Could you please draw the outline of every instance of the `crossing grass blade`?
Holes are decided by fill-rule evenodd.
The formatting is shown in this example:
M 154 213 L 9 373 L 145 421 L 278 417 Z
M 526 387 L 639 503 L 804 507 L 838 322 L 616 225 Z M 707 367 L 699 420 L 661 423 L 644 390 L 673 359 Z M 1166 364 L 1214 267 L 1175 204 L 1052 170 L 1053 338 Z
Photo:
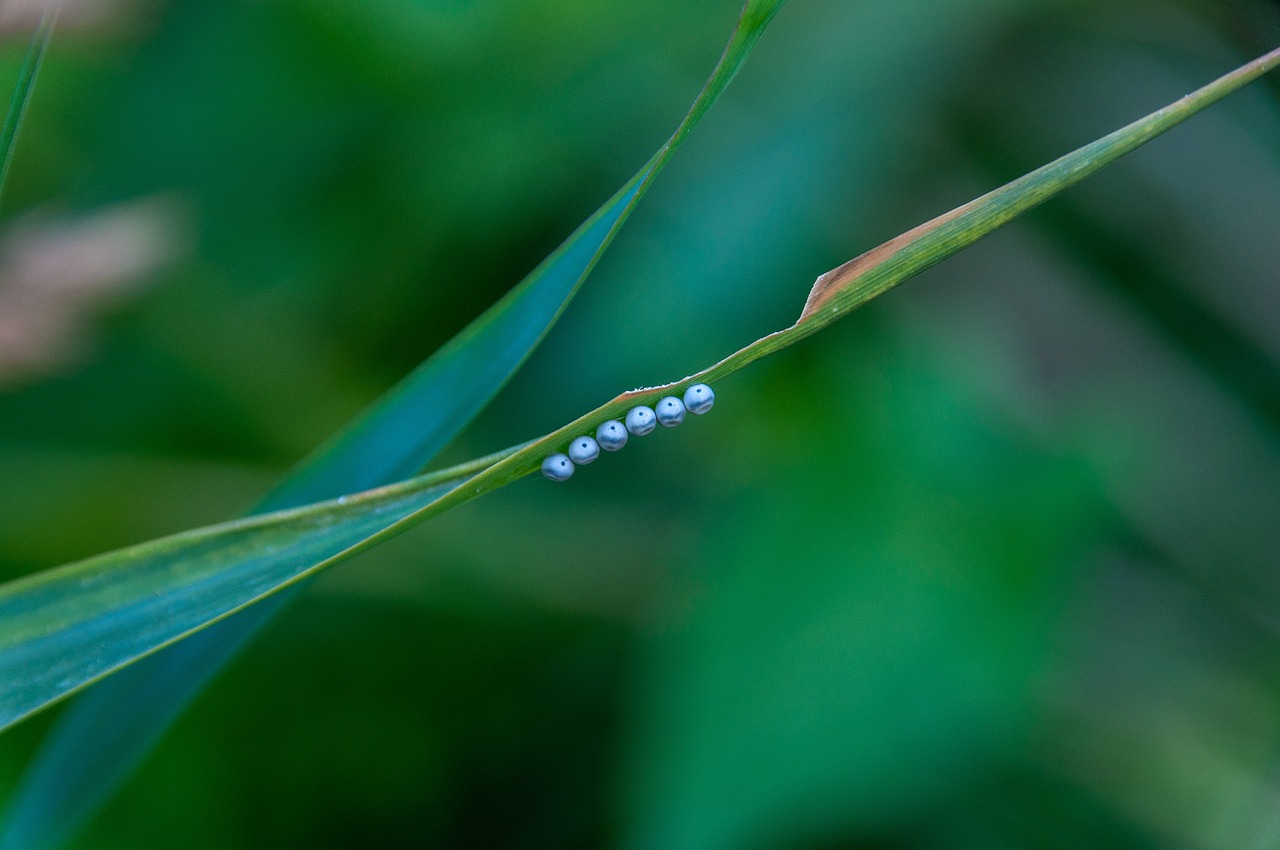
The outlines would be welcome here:
M 423 467 L 485 407 L 543 338 L 606 249 L 634 207 L 686 137 L 732 80 L 783 0 L 749 0 L 717 67 L 676 131 L 640 171 L 524 281 L 324 445 L 267 497 L 261 509 L 271 510 L 332 497 L 401 479 Z
M 792 326 L 758 340 L 708 368 L 674 383 L 627 392 L 547 436 L 446 473 L 434 473 L 397 484 L 315 505 L 200 530 L 121 550 L 0 586 L 0 686 L 1 726 L 16 720 L 12 706 L 21 702 L 26 713 L 149 651 L 407 529 L 535 471 L 548 453 L 563 450 L 572 438 L 609 419 L 621 418 L 629 408 L 682 390 L 693 383 L 719 379 L 807 337 L 904 280 L 941 261 L 1178 124 L 1280 64 L 1279 49 L 1175 103 L 856 258 L 818 279 L 799 318 Z M 26 672 L 61 664 L 69 658 L 76 670 L 61 670 L 35 692 L 22 681 Z M 144 643 L 115 638 L 132 626 L 147 631 Z M 89 664 L 98 671 L 86 677 Z
M 717 67 L 674 133 L 638 173 L 521 283 L 317 451 L 262 501 L 256 512 L 277 511 L 391 483 L 415 474 L 474 419 L 545 336 L 657 175 L 737 73 L 783 0 L 748 0 Z M 175 645 L 158 632 L 149 642 L 165 647 L 79 696 L 51 730 L 13 799 L 0 834 L 0 848 L 56 847 L 111 794 L 194 695 L 292 596 L 296 588 L 241 609 Z M 105 657 L 61 681 L 75 691 L 117 666 Z M 29 694 L 1 715 L 12 723 L 34 703 Z M 181 625 L 174 619 L 161 631 L 174 636 Z M 249 538 L 264 543 L 272 538 L 266 530 Z

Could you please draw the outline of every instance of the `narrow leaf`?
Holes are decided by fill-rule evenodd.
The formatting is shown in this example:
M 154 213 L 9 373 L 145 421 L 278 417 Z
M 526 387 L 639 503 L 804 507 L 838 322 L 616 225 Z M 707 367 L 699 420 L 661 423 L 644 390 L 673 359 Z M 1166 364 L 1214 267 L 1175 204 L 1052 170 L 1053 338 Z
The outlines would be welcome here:
M 0 600 L 0 680 L 6 684 L 0 697 L 0 729 L 46 704 L 48 694 L 87 685 L 134 658 L 141 657 L 230 614 L 270 592 L 304 578 L 309 568 L 358 546 L 370 536 L 437 499 L 507 453 L 352 496 L 225 523 L 161 539 L 10 582 Z
M 477 471 L 460 485 L 444 488 L 431 476 L 310 507 L 205 529 L 122 550 L 0 586 L 0 621 L 6 623 L 0 643 L 0 705 L 23 704 L 28 712 L 84 683 L 86 662 L 96 666 L 98 676 L 198 627 L 200 618 L 212 619 L 297 581 L 427 519 L 536 471 L 543 457 L 607 419 L 618 418 L 636 404 L 652 402 L 696 382 L 716 380 L 805 337 L 905 279 L 951 255 L 1280 64 L 1278 50 L 1174 104 L 892 241 L 817 279 L 800 319 L 788 328 L 762 338 L 703 371 L 671 384 L 628 392 L 543 438 L 472 466 Z M 20 678 L 24 671 L 57 666 L 62 673 L 33 692 Z M 125 638 L 131 627 L 146 631 L 144 643 Z M 70 628 L 59 625 L 67 617 L 76 618 Z
M 728 46 L 708 82 L 671 138 L 624 187 L 518 286 L 315 453 L 264 501 L 265 510 L 291 506 L 397 480 L 424 466 L 478 414 L 540 342 L 648 188 L 689 133 L 736 74 L 783 0 L 752 0 L 746 4 Z
M 16 84 L 4 126 L 0 133 L 0 191 L 6 183 L 16 140 L 32 96 L 39 71 L 52 36 L 57 12 L 50 6 L 43 14 L 35 32 Z
M 674 134 L 630 181 L 520 284 L 317 451 L 259 505 L 258 512 L 287 508 L 401 480 L 424 466 L 478 414 L 543 338 L 668 160 L 736 74 L 783 0 L 749 0 L 715 70 Z M 52 729 L 14 797 L 0 839 L 0 848 L 55 847 L 95 810 L 134 767 L 186 704 L 297 590 L 276 595 L 134 665 L 79 697 Z

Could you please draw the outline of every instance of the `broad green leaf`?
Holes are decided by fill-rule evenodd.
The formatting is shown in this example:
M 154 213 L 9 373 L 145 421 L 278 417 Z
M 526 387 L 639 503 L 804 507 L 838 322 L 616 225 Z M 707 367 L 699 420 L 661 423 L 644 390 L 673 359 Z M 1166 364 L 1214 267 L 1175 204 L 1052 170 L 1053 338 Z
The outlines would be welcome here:
M 783 0 L 749 0 L 725 51 L 708 82 L 673 135 L 629 182 L 520 284 L 309 458 L 258 506 L 259 512 L 291 507 L 401 480 L 424 466 L 483 409 L 546 334 L 659 172 L 736 74 Z M 0 847 L 53 847 L 100 804 L 132 769 L 185 704 L 291 596 L 291 592 L 274 595 L 135 665 L 82 695 L 55 725 L 14 798 L 0 838 Z
M 0 706 L 20 705 L 25 714 L 145 653 L 191 632 L 200 616 L 212 621 L 425 520 L 534 472 L 548 453 L 564 449 L 570 439 L 640 403 L 651 403 L 694 382 L 716 380 L 814 333 L 884 291 L 966 247 L 1021 214 L 1133 150 L 1280 64 L 1280 49 L 1228 75 L 1184 99 L 897 238 L 818 278 L 798 322 L 743 348 L 709 368 L 671 384 L 627 392 L 577 420 L 492 462 L 476 462 L 477 473 L 444 492 L 431 489 L 440 483 L 433 475 L 307 508 L 206 529 L 118 551 L 0 586 Z M 60 675 L 34 689 L 16 675 L 40 667 L 59 666 Z M 121 638 L 132 627 L 147 630 L 149 645 Z M 157 610 L 165 613 L 165 621 L 153 623 L 149 614 Z M 16 720 L 11 707 L 0 723 Z M 183 613 L 192 607 L 201 613 L 193 619 Z
M 37 77 L 52 35 L 56 18 L 56 11 L 49 7 L 43 14 L 35 32 L 17 81 L 3 129 L 0 132 L 0 190 L 5 185 L 18 133 L 31 99 Z

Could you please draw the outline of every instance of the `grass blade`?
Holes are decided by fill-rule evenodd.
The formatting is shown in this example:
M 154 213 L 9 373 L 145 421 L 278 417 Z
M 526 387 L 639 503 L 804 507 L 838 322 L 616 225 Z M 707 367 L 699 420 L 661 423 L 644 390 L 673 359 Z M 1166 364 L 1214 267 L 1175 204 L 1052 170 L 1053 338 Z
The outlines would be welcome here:
M 736 74 L 783 0 L 749 0 L 714 72 L 673 135 L 623 188 L 520 284 L 309 458 L 258 506 L 258 512 L 278 510 L 404 479 L 425 465 L 481 411 L 546 334 L 662 168 Z M 135 766 L 181 709 L 293 594 L 276 594 L 124 670 L 81 696 L 59 720 L 29 768 L 11 804 L 0 839 L 0 847 L 54 847 L 101 804 Z
M 306 577 L 308 568 L 348 551 L 390 523 L 410 515 L 514 451 L 509 451 L 356 495 L 220 524 L 135 546 L 11 582 L 0 597 L 0 682 L 0 729 L 12 724 L 46 704 L 48 695 L 73 683 L 83 688 L 130 660 L 150 653 L 232 613 L 277 588 Z
M 330 497 L 396 480 L 422 467 L 478 414 L 539 343 L 594 266 L 632 210 L 685 138 L 736 74 L 782 0 L 750 0 L 717 67 L 675 133 L 622 189 L 516 288 L 315 453 L 264 502 L 267 510 Z
M 464 486 L 457 486 L 457 470 L 446 487 L 432 475 L 318 505 L 204 529 L 125 549 L 0 586 L 0 617 L 6 627 L 0 641 L 0 707 L 22 702 L 34 711 L 40 698 L 56 699 L 68 690 L 66 669 L 40 694 L 24 694 L 23 673 L 66 663 L 99 665 L 101 674 L 129 661 L 128 654 L 148 651 L 240 606 L 285 587 L 429 518 L 536 471 L 543 457 L 606 419 L 618 418 L 633 405 L 651 402 L 695 382 L 716 380 L 806 337 L 897 284 L 971 244 L 1026 211 L 1099 170 L 1280 64 L 1279 49 L 1160 111 L 905 234 L 817 279 L 801 317 L 791 326 L 748 345 L 708 369 L 671 384 L 627 392 L 573 422 L 533 442 L 469 465 Z M 147 630 L 141 644 L 127 636 L 130 626 Z M 156 605 L 166 616 L 134 618 Z
M 57 13 L 52 6 L 45 10 L 37 27 L 17 81 L 3 129 L 0 133 L 0 192 L 6 183 L 17 137 L 31 99 L 38 74 L 52 36 Z

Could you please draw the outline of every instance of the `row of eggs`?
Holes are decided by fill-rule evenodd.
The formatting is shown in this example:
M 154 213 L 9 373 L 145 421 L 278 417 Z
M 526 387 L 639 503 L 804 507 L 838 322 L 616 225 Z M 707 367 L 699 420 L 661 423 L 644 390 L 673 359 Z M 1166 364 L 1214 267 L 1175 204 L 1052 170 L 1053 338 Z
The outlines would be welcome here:
M 607 421 L 600 425 L 594 437 L 585 435 L 572 440 L 567 453 L 552 454 L 542 463 L 541 471 L 545 477 L 554 481 L 565 481 L 573 475 L 576 465 L 589 464 L 599 456 L 601 450 L 618 451 L 626 445 L 629 433 L 640 437 L 651 433 L 658 424 L 668 427 L 674 427 L 682 423 L 687 412 L 700 415 L 710 410 L 715 402 L 714 392 L 705 384 L 695 384 L 686 390 L 682 399 L 671 395 L 661 399 L 653 409 L 643 405 L 632 408 L 625 418 L 625 424 L 616 420 Z

